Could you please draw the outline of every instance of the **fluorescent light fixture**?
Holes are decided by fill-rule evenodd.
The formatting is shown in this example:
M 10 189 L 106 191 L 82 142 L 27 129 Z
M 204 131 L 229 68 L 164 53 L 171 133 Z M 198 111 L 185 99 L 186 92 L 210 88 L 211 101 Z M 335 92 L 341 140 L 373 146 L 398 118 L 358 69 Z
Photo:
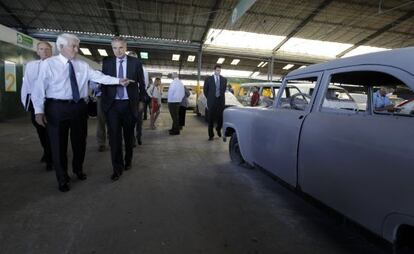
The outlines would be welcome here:
M 222 64 L 225 60 L 225 58 L 220 58 L 217 60 L 217 64 Z
M 267 62 L 265 62 L 261 67 L 263 68 L 264 67 L 269 63 Z
M 256 77 L 261 73 L 258 71 L 254 72 L 251 73 L 251 77 Z
M 287 65 L 282 68 L 282 69 L 287 70 L 291 69 L 294 65 L 292 64 L 287 64 Z
M 98 54 L 99 52 L 100 56 L 108 56 L 107 51 L 104 49 L 98 49 Z
M 172 60 L 175 61 L 179 61 L 180 57 L 180 54 L 173 54 L 172 56 Z
M 231 65 L 237 65 L 240 61 L 240 59 L 233 59 L 231 63 Z
M 190 62 L 194 62 L 195 58 L 195 56 L 193 55 L 188 55 L 187 61 Z
M 261 62 L 256 66 L 260 68 L 260 66 L 261 68 L 264 63 L 263 61 Z
M 148 59 L 149 58 L 148 53 L 149 52 L 140 52 L 140 58 L 143 59 Z
M 85 55 L 92 55 L 92 54 L 88 48 L 80 48 L 80 49 L 84 56 Z
M 347 57 L 364 54 L 370 53 L 384 51 L 389 50 L 391 49 L 385 48 L 374 47 L 368 46 L 360 46 L 352 50 L 343 56 L 341 57 Z
M 339 43 L 335 42 L 324 41 L 316 40 L 312 40 L 299 38 L 295 38 L 295 37 L 288 40 L 280 49 L 280 51 L 302 55 L 306 55 L 323 57 L 328 58 L 334 58 L 340 53 L 352 46 L 352 44 Z
M 230 30 L 214 29 L 210 29 L 208 33 L 207 38 L 205 45 L 216 46 L 214 47 L 235 48 L 254 49 L 267 50 L 271 50 L 276 47 L 279 43 L 285 39 L 285 36 L 279 36 L 263 34 L 246 32 Z

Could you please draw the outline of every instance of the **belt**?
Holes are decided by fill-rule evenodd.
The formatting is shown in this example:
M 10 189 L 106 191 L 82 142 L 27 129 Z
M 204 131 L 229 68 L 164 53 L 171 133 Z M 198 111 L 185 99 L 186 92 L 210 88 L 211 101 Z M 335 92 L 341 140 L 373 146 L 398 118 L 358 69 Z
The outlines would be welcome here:
M 59 103 L 75 104 L 76 104 L 76 102 L 73 100 L 56 99 L 54 99 L 56 98 L 46 98 L 46 101 L 54 102 Z M 81 98 L 77 103 L 78 103 L 85 102 L 85 99 Z

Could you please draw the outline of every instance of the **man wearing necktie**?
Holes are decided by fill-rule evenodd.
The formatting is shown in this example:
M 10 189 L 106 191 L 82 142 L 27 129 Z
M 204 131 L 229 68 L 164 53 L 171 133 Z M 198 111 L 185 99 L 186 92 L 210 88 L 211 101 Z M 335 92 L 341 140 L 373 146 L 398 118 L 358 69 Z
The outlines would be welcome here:
M 52 56 L 52 47 L 48 42 L 44 41 L 40 41 L 37 45 L 37 54 L 40 58 L 39 60 L 31 61 L 27 63 L 24 74 L 23 83 L 21 91 L 21 101 L 26 111 L 30 111 L 32 124 L 36 128 L 40 142 L 43 148 L 43 155 L 40 162 L 46 162 L 46 170 L 48 171 L 52 170 L 52 159 L 49 139 L 48 138 L 46 128 L 38 124 L 35 120 L 35 114 L 31 97 L 32 92 L 34 89 L 35 82 L 38 77 L 40 66 L 43 61 L 48 58 Z
M 116 76 L 120 78 L 127 78 L 134 81 L 127 86 L 104 86 L 102 90 L 102 106 L 106 116 L 109 135 L 109 142 L 111 150 L 111 156 L 113 171 L 111 178 L 114 181 L 118 180 L 124 170 L 130 169 L 132 164 L 134 133 L 134 129 L 140 110 L 142 111 L 145 93 L 145 85 L 143 69 L 141 63 L 137 58 L 126 55 L 127 45 L 125 39 L 118 37 L 113 37 L 111 44 L 115 57 L 108 57 L 103 60 L 102 71 L 104 74 Z M 124 140 L 125 148 L 125 157 L 123 157 L 122 140 Z
M 63 192 L 69 191 L 68 161 L 67 154 L 68 136 L 70 135 L 73 156 L 72 165 L 72 170 L 79 180 L 86 180 L 86 175 L 83 170 L 83 165 L 86 148 L 87 126 L 87 116 L 88 80 L 104 84 L 121 84 L 126 85 L 130 82 L 126 79 L 121 79 L 105 75 L 98 71 L 94 70 L 85 62 L 76 58 L 79 48 L 79 40 L 74 34 L 62 34 L 57 37 L 56 46 L 60 53 L 59 55 L 46 59 L 42 64 L 39 71 L 39 75 L 32 95 L 32 99 L 35 110 L 35 114 L 36 121 L 39 125 L 46 126 L 51 146 L 53 166 L 55 170 L 59 186 L 59 190 Z
M 216 131 L 218 136 L 221 137 L 221 130 L 223 122 L 223 113 L 225 106 L 225 92 L 227 85 L 227 79 L 220 75 L 221 71 L 221 66 L 217 64 L 214 68 L 214 75 L 210 76 L 205 79 L 204 84 L 203 90 L 204 94 L 207 99 L 208 119 L 208 130 L 209 140 L 213 140 L 214 136 L 214 125 L 216 122 Z

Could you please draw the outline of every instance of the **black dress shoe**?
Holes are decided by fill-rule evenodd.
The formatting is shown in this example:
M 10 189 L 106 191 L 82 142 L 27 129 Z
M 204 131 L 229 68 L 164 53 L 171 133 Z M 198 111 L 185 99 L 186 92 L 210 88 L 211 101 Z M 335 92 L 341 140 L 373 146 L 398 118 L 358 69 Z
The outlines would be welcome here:
M 114 173 L 113 175 L 112 173 L 111 180 L 116 181 L 118 180 L 120 176 L 116 173 Z
M 82 173 L 75 173 L 78 179 L 81 180 L 86 180 L 87 179 L 87 175 L 81 172 Z
M 66 182 L 65 184 L 59 185 L 59 190 L 62 192 L 66 192 L 70 190 L 69 186 Z
M 142 145 L 142 143 L 141 138 L 137 138 L 137 141 L 138 145 Z
M 209 140 L 210 141 L 214 140 L 214 137 L 209 137 L 208 141 Z
M 172 135 L 178 135 L 181 133 L 178 131 L 170 131 L 169 134 Z
M 98 147 L 98 151 L 101 152 L 105 151 L 106 149 L 105 145 L 101 145 Z
M 46 171 L 52 171 L 53 169 L 53 165 L 51 163 L 47 163 L 46 167 Z

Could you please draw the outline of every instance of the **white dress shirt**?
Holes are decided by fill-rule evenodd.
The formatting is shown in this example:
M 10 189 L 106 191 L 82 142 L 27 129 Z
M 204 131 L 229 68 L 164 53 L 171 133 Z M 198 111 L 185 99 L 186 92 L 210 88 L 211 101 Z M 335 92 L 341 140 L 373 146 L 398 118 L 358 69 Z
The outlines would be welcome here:
M 73 100 L 71 85 L 69 75 L 69 68 L 68 59 L 63 56 L 60 53 L 59 55 L 51 57 L 43 61 L 40 65 L 39 75 L 32 92 L 32 100 L 36 114 L 40 113 L 44 113 L 44 102 L 46 98 L 60 99 L 65 100 Z M 101 72 L 93 69 L 85 62 L 76 58 L 71 60 L 75 73 L 78 85 L 80 98 L 86 99 L 88 96 L 88 80 L 104 84 L 113 85 L 119 85 L 119 80 L 121 79 L 105 75 Z
M 116 69 L 117 77 L 119 77 L 119 73 L 120 61 L 123 60 L 122 64 L 123 70 L 123 78 L 126 78 L 127 72 L 127 57 L 125 56 L 122 58 L 116 58 Z M 123 96 L 123 98 L 120 98 L 117 93 L 115 97 L 116 100 L 127 100 L 129 99 L 128 94 L 126 87 L 123 87 L 124 91 Z
M 23 82 L 21 90 L 21 101 L 26 111 L 27 111 L 29 106 L 31 93 L 32 93 L 34 85 L 39 73 L 39 68 L 42 61 L 43 60 L 33 60 L 35 61 L 31 61 L 26 64 L 25 70 L 23 78 Z
M 184 87 L 183 83 L 177 78 L 175 78 L 171 83 L 169 87 L 168 94 L 168 103 L 181 103 L 182 100 L 185 94 Z

